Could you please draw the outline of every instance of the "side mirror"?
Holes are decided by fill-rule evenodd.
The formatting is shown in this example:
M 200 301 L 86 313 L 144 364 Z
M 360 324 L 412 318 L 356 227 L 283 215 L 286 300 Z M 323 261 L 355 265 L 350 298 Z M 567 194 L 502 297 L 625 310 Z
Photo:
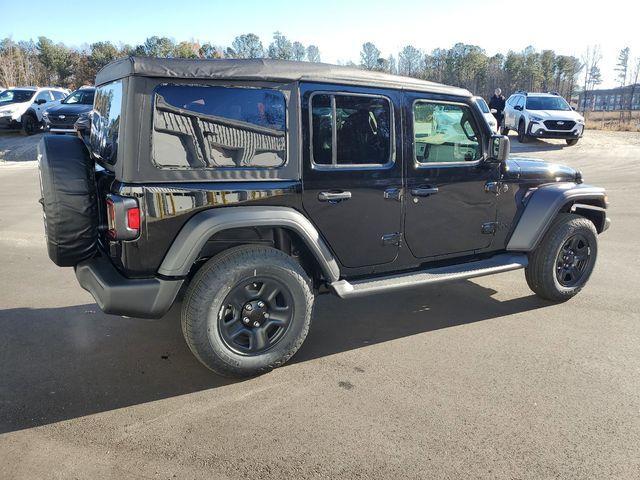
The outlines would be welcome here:
M 491 114 L 495 114 L 497 113 L 497 109 L 492 108 L 491 110 L 490 108 L 490 112 Z
M 504 162 L 508 158 L 510 151 L 510 141 L 508 136 L 504 135 L 492 135 L 490 142 L 490 147 L 489 158 L 488 160 L 492 163 L 500 163 Z
M 42 105 L 42 104 L 46 103 L 46 99 L 39 99 L 34 102 L 38 105 Z
M 522 107 L 518 105 L 513 107 L 515 108 L 514 109 L 518 111 L 522 111 Z

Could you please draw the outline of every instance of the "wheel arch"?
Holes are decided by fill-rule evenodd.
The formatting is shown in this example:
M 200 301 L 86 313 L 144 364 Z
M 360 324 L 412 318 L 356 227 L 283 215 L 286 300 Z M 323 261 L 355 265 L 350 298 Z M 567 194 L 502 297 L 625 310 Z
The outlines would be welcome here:
M 575 213 L 584 217 L 593 222 L 598 233 L 602 233 L 607 227 L 606 209 L 607 205 L 606 194 L 603 188 L 580 184 L 562 182 L 539 187 L 530 196 L 524 210 L 508 241 L 506 249 L 510 251 L 531 251 L 535 249 L 553 221 L 559 213 Z
M 303 214 L 291 208 L 285 207 L 241 206 L 210 209 L 196 214 L 186 223 L 177 236 L 158 269 L 159 274 L 170 277 L 183 277 L 188 275 L 193 266 L 206 250 L 208 242 L 230 232 L 237 233 L 259 228 L 273 230 L 274 237 L 283 231 L 287 236 L 305 247 L 309 255 L 321 270 L 324 277 L 330 282 L 338 280 L 340 273 L 338 263 L 317 230 Z M 243 240 L 240 235 L 236 244 L 255 243 L 251 239 Z M 275 238 L 276 244 L 283 241 Z

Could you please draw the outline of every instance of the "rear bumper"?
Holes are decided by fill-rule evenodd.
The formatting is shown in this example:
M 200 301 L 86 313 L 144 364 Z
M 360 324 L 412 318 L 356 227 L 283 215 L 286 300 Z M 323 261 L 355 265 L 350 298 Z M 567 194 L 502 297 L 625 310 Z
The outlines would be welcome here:
M 157 278 L 137 279 L 130 279 L 123 276 L 106 257 L 95 257 L 78 264 L 75 268 L 76 276 L 82 288 L 90 292 L 98 305 L 105 313 L 135 317 L 152 318 L 160 318 L 170 309 L 184 280 L 170 280 Z
M 541 123 L 533 121 L 529 123 L 527 135 L 535 138 L 552 139 L 577 139 L 582 137 L 584 130 L 584 126 L 578 123 L 572 130 L 549 130 Z

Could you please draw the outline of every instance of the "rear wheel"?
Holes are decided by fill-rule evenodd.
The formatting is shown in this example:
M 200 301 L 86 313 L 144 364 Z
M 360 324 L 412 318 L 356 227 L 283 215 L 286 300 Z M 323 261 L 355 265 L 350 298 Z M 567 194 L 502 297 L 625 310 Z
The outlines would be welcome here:
M 578 143 L 578 139 L 566 139 L 566 144 L 569 146 L 573 146 L 577 144 Z
M 522 119 L 519 123 L 517 132 L 518 134 L 517 138 L 520 144 L 521 143 L 527 143 L 529 139 L 526 133 L 525 123 Z
M 546 299 L 559 302 L 568 300 L 577 294 L 584 286 L 588 280 L 594 268 L 597 255 L 597 234 L 594 224 L 586 218 L 573 214 L 564 213 L 559 215 L 551 226 L 538 247 L 530 254 L 529 263 L 525 270 L 525 277 L 530 288 L 538 295 Z
M 281 251 L 268 247 L 250 245 L 233 248 L 211 259 L 201 268 L 193 279 L 186 293 L 182 311 L 182 326 L 186 342 L 196 357 L 206 366 L 220 375 L 232 377 L 246 377 L 266 372 L 285 363 L 301 346 L 308 332 L 314 300 L 306 273 L 299 264 Z

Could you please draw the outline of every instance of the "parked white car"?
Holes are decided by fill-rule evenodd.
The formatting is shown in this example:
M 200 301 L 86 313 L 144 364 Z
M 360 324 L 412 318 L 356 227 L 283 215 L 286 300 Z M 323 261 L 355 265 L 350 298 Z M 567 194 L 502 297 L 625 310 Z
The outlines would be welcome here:
M 0 128 L 11 129 L 22 129 L 25 134 L 30 135 L 35 133 L 41 129 L 43 125 L 43 113 L 49 108 L 57 104 L 70 93 L 67 89 L 48 87 L 21 87 L 19 88 L 11 88 L 0 93 Z
M 492 131 L 497 133 L 498 129 L 497 121 L 493 114 L 496 113 L 495 109 L 491 110 L 484 99 L 482 97 L 476 96 L 474 100 L 478 106 L 482 113 L 485 119 L 489 125 Z
M 504 113 L 504 124 L 502 133 L 506 135 L 511 130 L 515 130 L 518 134 L 518 142 L 525 143 L 530 138 L 550 138 L 565 139 L 568 146 L 575 145 L 582 136 L 584 129 L 584 117 L 574 110 L 563 97 L 555 93 L 530 93 L 519 91 L 509 97 L 506 103 Z

